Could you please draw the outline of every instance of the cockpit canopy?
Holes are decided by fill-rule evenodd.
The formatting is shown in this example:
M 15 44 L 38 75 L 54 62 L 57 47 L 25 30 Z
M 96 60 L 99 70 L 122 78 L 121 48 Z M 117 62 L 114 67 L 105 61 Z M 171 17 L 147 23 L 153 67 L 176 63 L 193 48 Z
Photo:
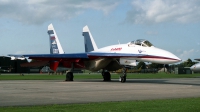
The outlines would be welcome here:
M 145 47 L 150 47 L 154 45 L 152 44 L 147 40 L 143 39 L 137 39 L 139 40 L 132 41 L 128 44 L 131 45 L 137 45 Z

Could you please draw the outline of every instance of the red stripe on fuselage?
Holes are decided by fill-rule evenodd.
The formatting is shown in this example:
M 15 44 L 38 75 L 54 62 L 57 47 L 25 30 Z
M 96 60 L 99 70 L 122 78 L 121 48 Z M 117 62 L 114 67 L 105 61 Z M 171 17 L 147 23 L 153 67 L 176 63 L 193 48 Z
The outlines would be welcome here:
M 90 60 L 91 59 L 96 59 L 101 57 L 110 58 L 118 58 L 122 57 L 131 58 L 148 58 L 161 59 L 174 60 L 179 60 L 177 59 L 172 58 L 157 56 L 150 56 L 146 55 L 148 56 L 135 56 L 137 57 L 131 56 L 88 56 Z
M 179 60 L 177 59 L 171 58 L 158 56 L 141 56 L 137 58 L 151 58 L 158 59 L 162 59 L 175 60 Z

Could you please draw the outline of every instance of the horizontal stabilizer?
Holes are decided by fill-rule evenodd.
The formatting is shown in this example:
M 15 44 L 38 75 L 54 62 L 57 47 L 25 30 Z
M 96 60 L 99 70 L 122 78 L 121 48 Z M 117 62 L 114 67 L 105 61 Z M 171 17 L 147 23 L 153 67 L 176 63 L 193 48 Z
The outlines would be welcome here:
M 18 55 L 10 54 L 8 55 L 11 59 L 12 60 L 25 60 L 26 58 L 22 55 Z
M 199 61 L 200 61 L 200 59 L 193 59 Z

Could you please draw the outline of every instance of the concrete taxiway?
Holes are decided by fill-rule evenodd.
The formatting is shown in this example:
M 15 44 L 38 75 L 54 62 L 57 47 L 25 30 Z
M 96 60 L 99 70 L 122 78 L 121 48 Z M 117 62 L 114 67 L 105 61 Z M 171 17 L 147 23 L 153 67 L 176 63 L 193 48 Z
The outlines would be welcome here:
M 126 83 L 121 83 L 117 80 L 113 80 L 110 82 L 104 82 L 101 80 L 76 80 L 72 82 L 64 82 L 60 80 L 4 80 L 0 80 L 0 106 L 19 106 L 36 105 L 59 104 L 82 103 L 96 102 L 115 101 L 143 100 L 156 99 L 166 99 L 177 98 L 196 97 L 200 97 L 200 78 L 182 78 L 180 79 L 128 79 Z

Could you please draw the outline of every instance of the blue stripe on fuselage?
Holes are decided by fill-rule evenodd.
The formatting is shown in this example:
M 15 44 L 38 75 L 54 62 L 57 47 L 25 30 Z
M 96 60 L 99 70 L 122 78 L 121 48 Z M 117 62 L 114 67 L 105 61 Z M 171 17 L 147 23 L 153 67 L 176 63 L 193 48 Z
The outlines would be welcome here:
M 94 52 L 90 52 L 86 54 L 88 54 L 88 56 L 93 56 L 106 57 L 134 57 L 147 56 L 144 54 L 138 54 L 124 53 L 106 53 Z

